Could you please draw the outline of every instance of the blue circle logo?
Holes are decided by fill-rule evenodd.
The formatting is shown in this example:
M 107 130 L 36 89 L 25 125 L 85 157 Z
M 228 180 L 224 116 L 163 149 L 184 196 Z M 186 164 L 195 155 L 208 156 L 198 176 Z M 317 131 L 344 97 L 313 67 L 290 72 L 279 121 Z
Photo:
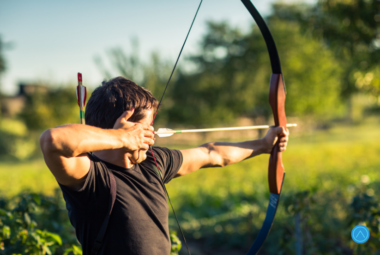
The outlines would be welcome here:
M 351 232 L 351 236 L 354 241 L 359 244 L 364 243 L 369 239 L 370 235 L 369 229 L 366 226 L 362 225 L 358 225 L 354 227 Z

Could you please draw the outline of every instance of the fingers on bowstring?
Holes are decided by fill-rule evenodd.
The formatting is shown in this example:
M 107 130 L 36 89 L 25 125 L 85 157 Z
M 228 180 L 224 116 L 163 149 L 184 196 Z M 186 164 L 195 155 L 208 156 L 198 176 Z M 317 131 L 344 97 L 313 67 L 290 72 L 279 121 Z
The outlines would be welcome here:
M 144 147 L 141 148 L 146 150 L 149 149 L 149 146 L 153 146 L 155 141 L 155 139 L 145 138 L 144 139 Z
M 153 131 L 149 130 L 144 130 L 144 137 L 149 138 L 154 140 L 154 135 L 155 135 Z
M 153 126 L 144 124 L 143 126 L 144 130 L 151 132 L 151 133 L 154 132 L 154 127 Z
M 155 142 L 151 142 L 154 140 L 148 139 L 141 145 L 140 149 L 144 150 L 148 150 L 150 145 L 153 145 L 154 143 Z

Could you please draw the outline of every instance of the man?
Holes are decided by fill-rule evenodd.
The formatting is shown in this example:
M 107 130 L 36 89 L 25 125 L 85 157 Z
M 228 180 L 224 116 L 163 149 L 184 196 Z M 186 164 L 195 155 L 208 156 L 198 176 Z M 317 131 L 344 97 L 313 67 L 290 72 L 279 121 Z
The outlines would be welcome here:
M 83 248 L 83 254 L 90 254 L 96 238 L 108 210 L 110 187 L 110 171 L 115 177 L 117 188 L 116 199 L 100 254 L 166 255 L 170 253 L 170 242 L 168 226 L 168 206 L 162 182 L 167 183 L 173 178 L 188 174 L 202 168 L 213 167 L 223 167 L 263 153 L 270 153 L 277 140 L 278 134 L 282 137 L 280 141 L 280 150 L 285 151 L 288 139 L 288 133 L 280 127 L 270 129 L 264 138 L 250 141 L 236 143 L 214 142 L 205 144 L 198 147 L 179 151 L 158 147 L 153 147 L 154 158 L 148 148 L 155 143 L 151 125 L 158 102 L 149 91 L 122 77 L 117 77 L 97 88 L 93 93 L 87 105 L 85 117 L 87 125 L 68 124 L 47 130 L 41 135 L 40 143 L 46 163 L 61 187 L 68 211 L 70 220 L 76 231 L 77 237 Z M 155 160 L 163 176 L 161 178 L 155 170 Z

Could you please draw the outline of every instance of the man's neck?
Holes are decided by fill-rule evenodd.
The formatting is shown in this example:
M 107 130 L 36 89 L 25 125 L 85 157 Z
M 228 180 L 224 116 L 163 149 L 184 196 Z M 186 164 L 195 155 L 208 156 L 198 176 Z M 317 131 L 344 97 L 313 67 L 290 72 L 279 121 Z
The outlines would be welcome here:
M 104 150 L 102 151 L 97 151 L 93 153 L 95 156 L 102 160 L 121 167 L 126 168 L 130 168 L 134 165 L 133 164 L 128 157 L 128 155 L 123 152 L 122 152 L 119 150 Z

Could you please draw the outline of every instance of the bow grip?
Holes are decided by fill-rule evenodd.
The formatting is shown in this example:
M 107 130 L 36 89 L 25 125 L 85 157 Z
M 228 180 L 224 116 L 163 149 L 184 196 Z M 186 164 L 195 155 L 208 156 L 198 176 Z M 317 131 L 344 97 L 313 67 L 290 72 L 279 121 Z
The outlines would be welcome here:
M 286 128 L 287 123 L 285 111 L 285 102 L 286 94 L 282 74 L 272 74 L 270 82 L 269 101 L 272 109 L 275 125 L 276 126 L 280 126 Z M 285 172 L 284 167 L 282 161 L 282 153 L 279 147 L 279 142 L 281 137 L 279 136 L 277 141 L 271 152 L 269 161 L 268 172 L 269 189 L 271 193 L 276 194 L 280 194 L 282 186 L 284 176 Z

